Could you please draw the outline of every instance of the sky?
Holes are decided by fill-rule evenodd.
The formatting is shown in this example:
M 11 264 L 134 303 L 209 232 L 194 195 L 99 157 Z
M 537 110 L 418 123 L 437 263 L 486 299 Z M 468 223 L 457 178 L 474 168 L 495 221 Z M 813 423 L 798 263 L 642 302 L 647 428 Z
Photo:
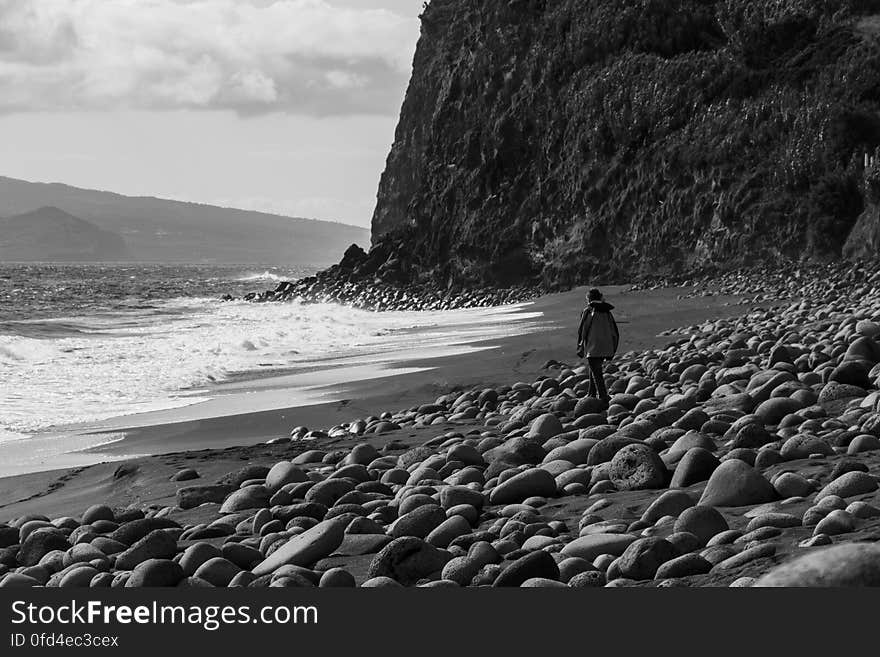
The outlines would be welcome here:
M 0 175 L 42 182 L 56 182 L 131 195 L 148 195 L 369 226 L 379 180 L 393 137 L 418 37 L 422 0 L 0 0 Z

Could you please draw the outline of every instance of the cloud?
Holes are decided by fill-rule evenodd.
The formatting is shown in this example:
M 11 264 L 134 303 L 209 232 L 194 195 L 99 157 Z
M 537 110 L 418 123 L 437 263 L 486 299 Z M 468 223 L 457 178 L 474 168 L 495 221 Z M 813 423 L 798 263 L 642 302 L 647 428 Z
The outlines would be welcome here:
M 0 111 L 127 109 L 229 109 L 244 114 L 283 112 L 317 115 L 396 114 L 409 75 L 419 22 L 382 9 L 342 8 L 321 0 L 115 0 L 0 0 Z

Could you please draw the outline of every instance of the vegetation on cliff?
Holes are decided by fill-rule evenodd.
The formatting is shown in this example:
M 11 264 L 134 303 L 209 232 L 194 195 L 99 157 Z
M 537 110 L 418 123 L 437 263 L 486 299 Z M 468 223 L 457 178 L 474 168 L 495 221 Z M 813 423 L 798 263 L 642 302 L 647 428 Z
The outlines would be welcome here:
M 379 191 L 373 223 L 373 241 L 391 253 L 398 269 L 413 278 L 502 285 L 530 280 L 561 288 L 582 282 L 720 264 L 750 264 L 756 258 L 837 257 L 866 205 L 865 156 L 880 145 L 880 2 L 860 0 L 504 0 L 434 0 L 425 6 L 413 74 Z

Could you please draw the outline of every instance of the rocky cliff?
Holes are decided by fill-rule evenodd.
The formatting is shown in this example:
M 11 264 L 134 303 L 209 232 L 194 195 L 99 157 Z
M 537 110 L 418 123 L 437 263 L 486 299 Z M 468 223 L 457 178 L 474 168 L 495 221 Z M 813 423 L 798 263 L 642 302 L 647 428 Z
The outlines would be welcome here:
M 412 76 L 385 171 L 381 179 L 373 222 L 373 246 L 394 263 L 395 276 L 452 282 L 503 284 L 538 281 L 550 287 L 723 264 L 747 265 L 760 258 L 838 257 L 858 217 L 865 211 L 864 156 L 880 145 L 880 2 L 860 0 L 500 0 L 434 0 L 425 7 Z

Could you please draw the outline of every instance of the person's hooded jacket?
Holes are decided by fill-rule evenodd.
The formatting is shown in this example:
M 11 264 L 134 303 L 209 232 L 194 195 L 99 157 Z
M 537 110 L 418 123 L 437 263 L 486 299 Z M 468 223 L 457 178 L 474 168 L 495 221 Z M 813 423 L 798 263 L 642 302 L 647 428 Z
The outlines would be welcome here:
M 611 358 L 616 354 L 619 344 L 619 330 L 611 312 L 615 307 L 601 299 L 589 303 L 582 313 L 578 333 L 578 354 L 588 358 Z

